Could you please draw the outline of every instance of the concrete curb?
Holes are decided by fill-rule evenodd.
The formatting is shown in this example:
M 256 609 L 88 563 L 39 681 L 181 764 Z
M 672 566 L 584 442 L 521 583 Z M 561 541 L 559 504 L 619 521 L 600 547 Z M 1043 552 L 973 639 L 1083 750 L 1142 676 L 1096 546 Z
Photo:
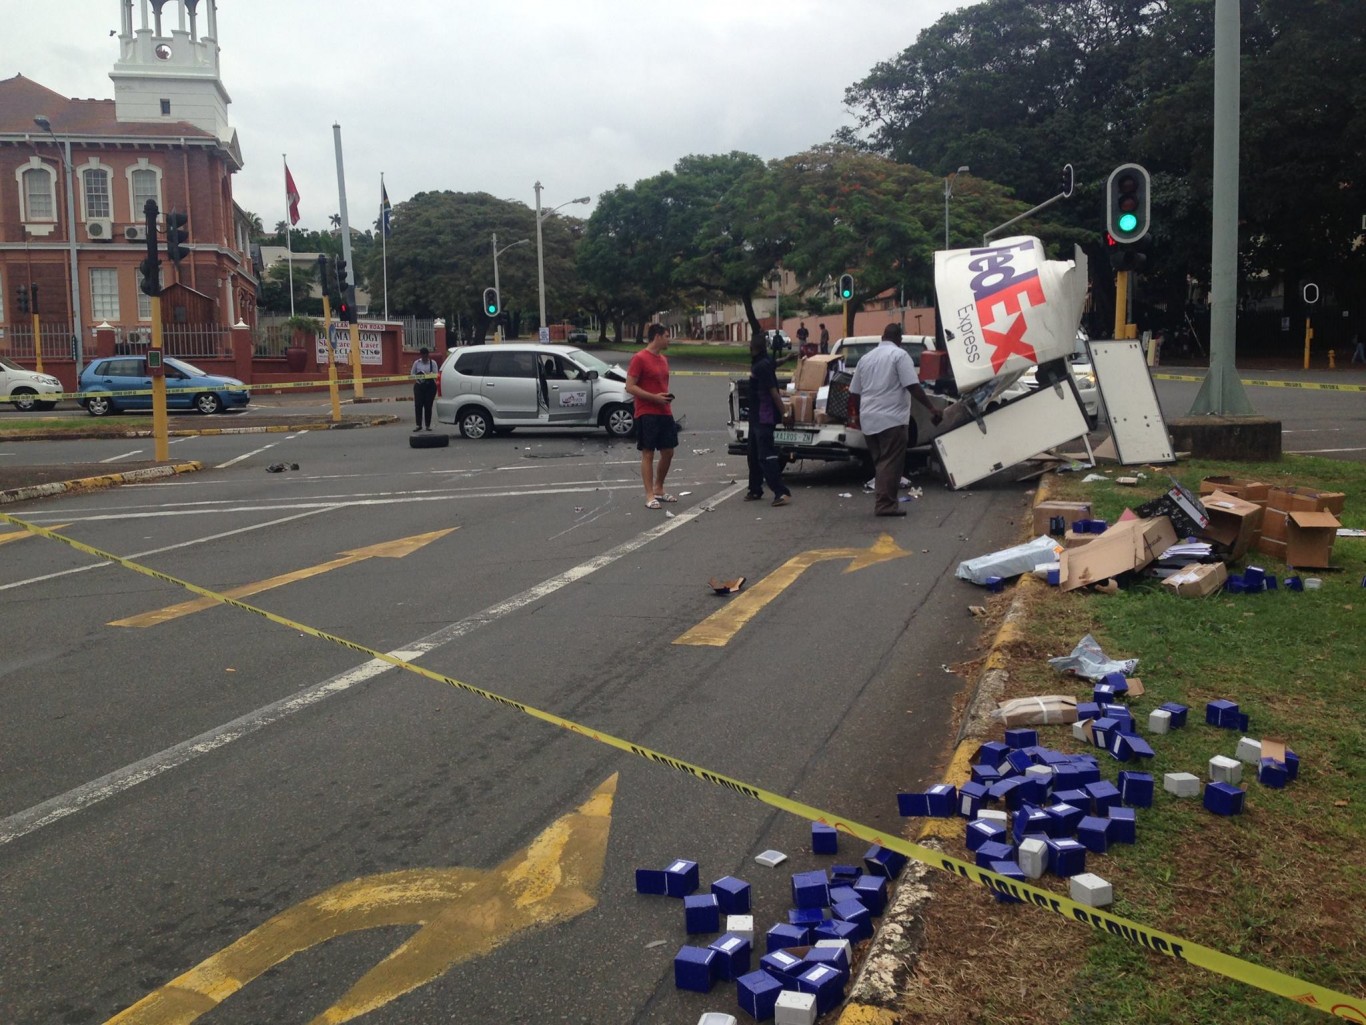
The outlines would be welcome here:
M 398 422 L 399 417 L 393 414 L 379 414 L 360 420 L 344 421 L 335 423 L 329 420 L 305 421 L 286 425 L 168 430 L 168 437 L 187 437 L 221 435 L 275 433 L 298 431 L 342 430 L 385 425 Z M 131 429 L 123 432 L 67 431 L 46 431 L 6 432 L 0 429 L 0 441 L 61 440 L 115 439 L 122 438 L 139 439 L 153 436 L 154 431 Z
M 56 482 L 0 491 L 0 505 L 8 504 L 34 498 L 91 491 L 126 483 L 150 480 L 202 470 L 204 465 L 196 460 L 184 463 L 166 465 L 62 482 Z
M 930 867 L 914 861 L 907 866 L 838 1019 L 839 1025 L 897 1025 L 923 936 L 922 910 L 932 897 Z M 954 752 L 940 780 L 956 786 L 970 778 L 970 757 L 992 726 L 990 712 L 996 706 L 1009 678 L 1004 649 L 1022 636 L 1025 588 L 1043 586 L 1034 576 L 1024 575 L 1015 586 L 1011 603 L 992 641 L 962 719 Z M 929 819 L 920 827 L 915 841 L 936 849 L 949 837 L 960 837 L 963 829 L 958 819 Z M 1044 475 L 1036 491 L 1034 504 L 1048 500 L 1049 475 Z

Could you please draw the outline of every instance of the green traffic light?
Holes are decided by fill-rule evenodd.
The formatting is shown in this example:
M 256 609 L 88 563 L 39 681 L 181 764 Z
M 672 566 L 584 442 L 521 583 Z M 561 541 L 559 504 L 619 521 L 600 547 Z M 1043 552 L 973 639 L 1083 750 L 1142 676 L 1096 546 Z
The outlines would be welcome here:
M 1138 227 L 1138 219 L 1136 215 L 1132 213 L 1124 213 L 1118 218 L 1117 225 L 1121 232 L 1127 233 L 1131 233 Z
M 490 305 L 486 307 L 487 312 L 490 316 L 494 315 L 498 312 L 496 306 Z

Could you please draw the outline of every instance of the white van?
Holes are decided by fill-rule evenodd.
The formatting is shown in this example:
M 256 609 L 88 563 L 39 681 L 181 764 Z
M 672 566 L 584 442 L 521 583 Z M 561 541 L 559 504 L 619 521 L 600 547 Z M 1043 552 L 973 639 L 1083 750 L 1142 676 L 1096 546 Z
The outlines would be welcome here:
M 43 396 L 60 396 L 64 390 L 62 384 L 56 377 L 28 370 L 6 357 L 0 356 L 0 400 L 7 401 L 21 411 L 49 410 L 55 407 L 56 399 Z

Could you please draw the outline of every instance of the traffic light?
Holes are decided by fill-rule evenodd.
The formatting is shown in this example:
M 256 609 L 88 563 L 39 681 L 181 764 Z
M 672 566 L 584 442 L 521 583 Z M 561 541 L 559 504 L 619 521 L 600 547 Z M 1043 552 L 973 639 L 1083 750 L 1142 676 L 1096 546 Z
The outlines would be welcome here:
M 348 268 L 347 261 L 341 257 L 334 258 L 334 272 L 337 291 L 340 296 L 345 299 L 349 285 Z
M 39 294 L 39 287 L 35 282 L 29 285 L 31 297 L 30 307 L 32 314 L 40 314 L 38 298 Z
M 28 286 L 20 285 L 17 289 L 17 303 L 18 313 L 28 315 L 30 312 L 29 291 Z
M 484 310 L 487 316 L 491 318 L 496 317 L 500 311 L 500 306 L 498 290 L 492 287 L 484 289 Z
M 323 254 L 318 256 L 318 270 L 321 289 L 324 295 L 330 295 L 332 290 L 332 281 L 329 275 L 329 263 L 327 255 Z
M 145 258 L 139 265 L 140 277 L 140 291 L 149 296 L 158 296 L 161 290 L 160 283 L 160 263 L 154 252 Z
M 171 210 L 166 216 L 165 239 L 165 250 L 167 258 L 173 262 L 177 263 L 190 253 L 186 245 L 188 241 L 188 215 Z
M 854 284 L 852 275 L 845 274 L 840 277 L 838 289 L 840 301 L 848 301 L 853 298 L 854 290 Z
M 1125 164 L 1115 169 L 1109 177 L 1106 192 L 1107 231 L 1121 245 L 1137 242 L 1148 234 L 1150 223 L 1150 176 L 1146 169 L 1136 164 Z
M 338 307 L 338 320 L 345 323 L 357 323 L 354 301 L 354 288 L 349 287 L 343 290 Z

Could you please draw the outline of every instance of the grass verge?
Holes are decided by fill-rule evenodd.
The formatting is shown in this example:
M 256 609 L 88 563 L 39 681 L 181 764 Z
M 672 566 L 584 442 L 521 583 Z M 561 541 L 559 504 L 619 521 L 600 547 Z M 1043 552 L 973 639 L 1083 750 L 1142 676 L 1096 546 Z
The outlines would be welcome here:
M 1139 843 L 1088 857 L 1087 868 L 1114 883 L 1117 914 L 1359 998 L 1366 994 L 1366 847 L 1366 693 L 1360 679 L 1366 656 L 1366 539 L 1339 538 L 1333 555 L 1337 571 L 1305 572 L 1323 579 L 1322 590 L 1184 599 L 1165 592 L 1154 580 L 1131 580 L 1114 596 L 1024 584 L 1024 637 L 1007 651 L 1010 675 L 1005 696 L 1088 692 L 1090 687 L 1047 666 L 1046 658 L 1070 652 L 1083 634 L 1092 632 L 1110 657 L 1136 657 L 1147 693 L 1130 705 L 1157 755 L 1149 766 L 1159 789 L 1152 809 L 1139 810 Z M 946 881 L 927 910 L 926 949 L 917 972 L 924 985 L 908 994 L 905 1022 L 1019 1023 L 1120 1021 L 1133 1025 L 1196 1021 L 1218 1025 L 1324 1021 L 1322 1013 L 1024 907 L 996 904 L 984 890 Z M 1206 779 L 1211 755 L 1232 755 L 1240 734 L 1204 725 L 1204 704 L 1220 697 L 1236 700 L 1252 719 L 1248 735 L 1282 737 L 1302 758 L 1299 779 L 1282 791 L 1261 787 L 1249 770 L 1245 814 L 1229 819 L 1206 813 L 1198 799 L 1179 800 L 1161 791 L 1161 773 L 1185 770 Z M 1206 475 L 1221 474 L 1346 492 L 1345 526 L 1366 528 L 1366 465 L 1289 456 L 1273 464 L 1189 461 L 1171 473 L 1192 489 Z M 1090 500 L 1100 518 L 1110 519 L 1167 489 L 1167 468 L 1147 468 L 1138 488 L 1082 481 L 1083 473 L 1057 474 L 1049 497 Z M 1153 738 L 1145 730 L 1148 711 L 1169 700 L 1191 706 L 1190 723 L 1184 730 Z M 1040 727 L 1040 743 L 1068 751 L 1083 750 L 1066 726 Z M 1282 575 L 1284 567 L 1253 552 L 1244 560 Z M 1102 773 L 1112 781 L 1121 765 L 1101 752 Z M 1064 882 L 1046 874 L 1041 885 L 1065 892 Z

